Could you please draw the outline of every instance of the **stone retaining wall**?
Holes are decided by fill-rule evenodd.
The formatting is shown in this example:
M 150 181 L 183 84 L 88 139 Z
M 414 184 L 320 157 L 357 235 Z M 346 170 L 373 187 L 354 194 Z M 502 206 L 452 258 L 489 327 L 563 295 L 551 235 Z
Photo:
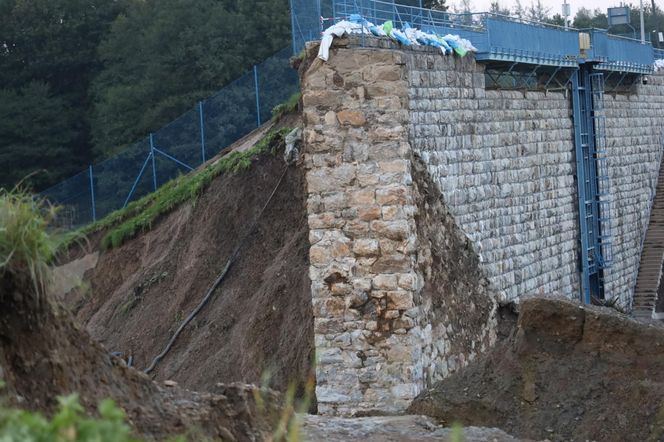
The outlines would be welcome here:
M 483 67 L 470 57 L 445 56 L 430 48 L 397 49 L 390 41 L 365 38 L 362 47 L 348 48 L 349 40 L 336 40 L 328 63 L 315 60 L 301 72 L 304 113 L 304 155 L 307 171 L 312 293 L 317 357 L 317 398 L 320 413 L 352 415 L 402 411 L 418 393 L 479 355 L 495 341 L 496 303 L 532 294 L 579 296 L 578 227 L 573 130 L 570 97 L 561 92 L 486 91 Z M 607 295 L 630 299 L 641 232 L 644 228 L 649 172 L 655 169 L 664 92 L 661 75 L 629 96 L 607 97 L 610 168 L 615 202 L 615 267 L 607 273 Z M 310 45 L 307 62 L 313 60 L 316 47 Z
M 410 136 L 415 153 L 428 165 L 429 173 L 442 192 L 447 206 L 463 230 L 479 248 L 482 264 L 501 300 L 511 300 L 526 294 L 560 294 L 570 297 L 578 296 L 577 253 L 578 231 L 573 134 L 570 103 L 562 92 L 554 93 L 486 90 L 483 66 L 476 63 L 473 58 L 444 57 L 434 53 L 423 53 L 412 57 L 409 70 Z
M 639 265 L 642 239 L 648 224 L 648 212 L 658 170 L 658 163 L 664 131 L 664 73 L 648 76 L 648 84 L 638 84 L 632 94 L 605 94 L 606 129 L 609 173 L 611 189 L 611 210 L 613 241 L 613 265 L 606 273 L 606 291 L 609 296 L 617 296 L 625 307 L 631 305 Z

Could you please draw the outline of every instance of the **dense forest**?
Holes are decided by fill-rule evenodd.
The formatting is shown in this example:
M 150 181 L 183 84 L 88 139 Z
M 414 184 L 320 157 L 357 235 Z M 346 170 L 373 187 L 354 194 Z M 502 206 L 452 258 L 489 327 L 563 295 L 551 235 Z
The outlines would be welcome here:
M 196 101 L 210 95 L 251 67 L 288 44 L 290 36 L 290 19 L 287 0 L 0 0 L 0 171 L 0 187 L 10 187 L 27 177 L 25 183 L 38 191 L 83 169 L 89 164 L 108 157 L 191 108 Z M 527 5 L 518 0 L 508 9 L 498 0 L 490 8 L 494 12 L 562 25 L 564 19 L 536 0 Z M 571 25 L 579 28 L 607 26 L 606 11 L 580 8 Z M 472 10 L 472 0 L 462 0 L 449 9 L 445 0 L 423 0 L 423 6 L 444 10 Z M 646 30 L 664 29 L 664 13 L 646 9 Z M 638 8 L 632 7 L 632 21 L 638 36 Z M 631 28 L 615 27 L 612 32 L 631 35 Z
M 28 184 L 38 190 L 50 185 L 117 151 L 127 144 L 170 121 L 189 108 L 199 99 L 209 96 L 250 67 L 288 44 L 290 33 L 289 0 L 0 0 L 0 170 L 0 187 L 10 187 L 30 174 Z

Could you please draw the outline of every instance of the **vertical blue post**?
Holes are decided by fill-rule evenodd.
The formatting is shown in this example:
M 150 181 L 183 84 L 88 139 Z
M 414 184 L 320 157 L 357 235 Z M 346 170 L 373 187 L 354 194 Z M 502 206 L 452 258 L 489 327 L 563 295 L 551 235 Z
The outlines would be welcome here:
M 96 209 L 95 194 L 94 189 L 93 172 L 93 168 L 91 164 L 89 167 L 89 178 L 90 186 L 91 202 L 92 216 L 93 222 L 96 222 Z
M 296 12 L 294 8 L 294 5 L 293 0 L 289 0 L 290 9 L 291 17 L 292 37 L 292 41 L 293 55 L 297 55 L 296 33 L 296 27 L 295 23 L 296 19 Z
M 260 104 L 259 88 L 258 77 L 257 67 L 258 66 L 254 65 L 253 70 L 254 74 L 255 88 L 256 101 L 257 121 L 257 125 L 259 126 L 261 125 Z
M 203 101 L 199 101 L 199 111 L 200 127 L 201 145 L 202 163 L 205 163 L 206 159 L 205 142 L 204 119 L 203 106 Z
M 577 173 L 577 190 L 580 238 L 581 275 L 580 292 L 581 302 L 587 304 L 591 303 L 589 260 L 588 248 L 589 250 L 587 207 L 586 202 L 587 198 L 586 193 L 586 177 L 584 161 L 584 137 L 582 134 L 585 129 L 583 120 L 584 116 L 582 110 L 583 106 L 580 86 L 587 86 L 582 83 L 582 74 L 577 68 L 572 75 L 572 91 L 573 117 L 575 144 L 575 158 Z
M 319 0 L 317 0 L 316 4 L 317 10 L 317 18 L 319 22 L 319 30 L 322 35 L 323 29 L 323 21 L 321 20 L 322 16 L 321 5 L 321 1 Z M 320 36 L 317 37 L 320 38 Z
M 154 191 L 158 190 L 157 189 L 157 179 L 156 168 L 154 150 L 153 134 L 151 132 L 149 136 L 150 148 L 150 154 L 152 163 L 153 175 L 153 183 Z

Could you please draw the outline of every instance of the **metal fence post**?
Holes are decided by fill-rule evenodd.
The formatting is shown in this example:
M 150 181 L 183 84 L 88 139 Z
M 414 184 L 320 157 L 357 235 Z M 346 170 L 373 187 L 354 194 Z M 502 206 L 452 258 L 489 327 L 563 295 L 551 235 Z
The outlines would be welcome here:
M 96 222 L 96 205 L 94 188 L 93 171 L 93 167 L 91 164 L 89 167 L 89 178 L 90 186 L 91 202 L 92 216 L 93 222 Z
M 150 147 L 150 154 L 152 163 L 153 175 L 153 185 L 155 192 L 157 189 L 157 179 L 156 168 L 154 150 L 153 133 L 150 133 L 149 137 Z
M 291 23 L 292 41 L 292 45 L 293 55 L 297 55 L 296 32 L 296 13 L 294 9 L 294 5 L 293 0 L 289 0 L 291 16 Z
M 199 111 L 200 127 L 201 145 L 202 163 L 205 163 L 206 159 L 205 142 L 204 119 L 203 106 L 203 101 L 199 101 Z
M 261 125 L 260 104 L 259 88 L 258 77 L 257 67 L 255 64 L 253 67 L 254 74 L 255 90 L 256 101 L 257 121 L 257 125 L 259 126 Z

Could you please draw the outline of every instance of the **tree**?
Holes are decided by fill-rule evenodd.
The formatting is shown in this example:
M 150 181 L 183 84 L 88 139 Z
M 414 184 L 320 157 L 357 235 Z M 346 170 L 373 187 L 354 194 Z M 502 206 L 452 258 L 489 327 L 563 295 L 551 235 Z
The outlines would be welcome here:
M 545 22 L 549 17 L 551 9 L 543 4 L 541 0 L 533 0 L 530 5 L 526 10 L 526 18 L 533 21 L 540 22 Z
M 17 133 L 23 130 L 31 130 L 31 134 L 25 133 L 20 140 L 0 136 L 0 149 L 6 162 L 1 163 L 4 170 L 6 164 L 19 164 L 21 169 L 13 170 L 10 175 L 20 177 L 42 166 L 42 162 L 33 166 L 25 162 L 26 157 L 39 159 L 42 155 L 17 150 L 17 144 L 24 147 L 33 146 L 33 141 L 42 137 L 34 132 L 46 131 L 51 125 L 54 133 L 53 138 L 44 137 L 44 142 L 61 154 L 56 162 L 49 164 L 49 182 L 42 174 L 39 183 L 46 185 L 62 178 L 68 173 L 86 164 L 92 159 L 88 116 L 90 112 L 89 84 L 100 68 L 97 45 L 115 17 L 123 8 L 126 0 L 0 0 L 0 49 L 0 85 L 3 89 L 2 96 L 2 105 L 5 110 L 12 108 L 17 114 L 10 115 L 2 124 L 4 133 Z M 37 105 L 44 105 L 45 109 L 32 109 L 24 103 L 12 103 L 11 99 L 22 100 Z M 31 117 L 36 117 L 44 127 L 25 127 Z M 16 162 L 6 156 L 9 151 L 17 155 Z M 66 141 L 67 145 L 55 146 L 53 140 Z M 6 180 L 2 180 L 5 186 L 12 185 Z M 10 127 L 11 122 L 20 126 Z M 43 118 L 48 112 L 49 118 Z M 68 135 L 62 136 L 63 130 Z M 39 146 L 34 146 L 41 153 Z
M 558 26 L 565 26 L 565 19 L 561 14 L 557 13 L 551 17 L 546 19 L 545 20 L 546 23 Z
M 580 7 L 573 19 L 573 27 L 580 29 L 588 28 L 592 28 L 592 20 L 593 16 L 591 11 L 584 7 Z
M 511 12 L 509 8 L 503 8 L 498 1 L 493 1 L 490 6 L 490 12 L 494 14 L 506 16 L 510 16 Z
M 513 11 L 513 15 L 519 18 L 525 18 L 526 14 L 526 11 L 522 4 L 520 0 L 515 0 L 515 5 Z
M 26 184 L 39 188 L 46 186 L 76 170 L 76 163 L 69 158 L 73 155 L 71 146 L 77 137 L 74 121 L 76 113 L 63 98 L 54 95 L 45 82 L 33 81 L 18 89 L 0 89 L 0 162 L 3 172 L 0 176 L 0 187 L 11 188 L 30 174 L 36 172 Z
M 446 11 L 448 10 L 448 6 L 446 4 L 446 0 L 424 0 L 423 3 L 423 7 L 429 9 L 439 10 L 442 11 Z
M 286 0 L 247 0 L 240 2 L 227 0 L 146 0 L 132 5 L 125 14 L 117 19 L 99 51 L 106 66 L 95 81 L 93 90 L 95 105 L 93 131 L 97 156 L 107 155 L 161 127 L 192 107 L 197 100 L 210 96 L 249 68 L 286 45 L 290 34 L 290 24 Z

